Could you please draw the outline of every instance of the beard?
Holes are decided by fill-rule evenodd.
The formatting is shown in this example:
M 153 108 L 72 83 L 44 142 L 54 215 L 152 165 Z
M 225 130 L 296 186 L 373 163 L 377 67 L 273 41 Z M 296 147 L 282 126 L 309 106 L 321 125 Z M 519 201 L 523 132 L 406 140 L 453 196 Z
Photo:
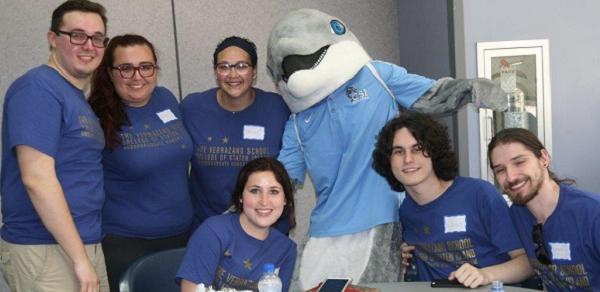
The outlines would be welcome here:
M 538 195 L 540 189 L 543 183 L 544 179 L 541 175 L 538 180 L 534 181 L 530 176 L 525 176 L 513 182 L 507 183 L 503 188 L 508 196 L 509 196 L 512 202 L 517 205 L 524 205 L 526 204 Z M 529 192 L 522 194 L 515 193 L 510 191 L 510 187 L 520 184 L 527 181 L 531 182 L 533 188 Z

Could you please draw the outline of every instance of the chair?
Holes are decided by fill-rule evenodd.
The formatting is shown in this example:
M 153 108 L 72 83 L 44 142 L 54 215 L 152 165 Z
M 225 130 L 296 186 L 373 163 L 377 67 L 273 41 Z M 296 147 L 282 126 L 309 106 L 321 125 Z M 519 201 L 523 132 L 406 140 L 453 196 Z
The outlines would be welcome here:
M 120 292 L 175 292 L 179 292 L 180 288 L 175 281 L 175 276 L 185 252 L 185 248 L 177 248 L 158 252 L 144 256 L 131 263 L 120 279 L 119 288 Z

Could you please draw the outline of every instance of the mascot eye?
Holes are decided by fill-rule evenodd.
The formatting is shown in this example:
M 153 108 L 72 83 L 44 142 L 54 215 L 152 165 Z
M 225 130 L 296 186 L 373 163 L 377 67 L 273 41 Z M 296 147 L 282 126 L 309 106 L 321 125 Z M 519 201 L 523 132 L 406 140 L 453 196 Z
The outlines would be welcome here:
M 332 29 L 333 32 L 338 35 L 341 35 L 345 34 L 346 30 L 346 29 L 343 23 L 338 20 L 332 20 L 330 23 L 330 25 Z

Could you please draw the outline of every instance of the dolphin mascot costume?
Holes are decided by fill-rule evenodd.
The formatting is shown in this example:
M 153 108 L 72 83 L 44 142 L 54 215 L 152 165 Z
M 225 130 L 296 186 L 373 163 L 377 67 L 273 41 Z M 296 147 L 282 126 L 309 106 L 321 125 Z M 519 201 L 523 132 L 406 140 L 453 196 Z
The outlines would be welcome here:
M 306 290 L 316 285 L 325 277 L 352 277 L 355 283 L 401 281 L 400 230 L 398 219 L 398 207 L 405 194 L 392 191 L 386 181 L 372 169 L 372 154 L 377 135 L 386 122 L 399 114 L 401 109 L 430 113 L 451 112 L 462 104 L 472 101 L 475 105 L 501 110 L 506 110 L 506 94 L 487 79 L 457 80 L 449 78 L 435 80 L 408 73 L 404 68 L 385 62 L 372 60 L 345 23 L 335 17 L 313 9 L 300 9 L 287 14 L 273 28 L 269 38 L 267 68 L 292 113 L 284 132 L 282 149 L 278 158 L 285 166 L 292 179 L 301 185 L 307 171 L 313 181 L 317 197 L 316 205 L 311 214 L 308 241 L 299 244 L 300 249 L 297 273 L 299 289 Z

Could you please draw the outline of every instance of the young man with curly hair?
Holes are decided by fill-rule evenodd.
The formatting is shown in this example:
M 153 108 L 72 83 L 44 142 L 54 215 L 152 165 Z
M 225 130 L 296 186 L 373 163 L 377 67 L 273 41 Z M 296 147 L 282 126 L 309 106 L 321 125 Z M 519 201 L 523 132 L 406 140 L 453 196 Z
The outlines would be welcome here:
M 446 127 L 427 115 L 405 113 L 400 117 L 392 120 L 380 131 L 373 157 L 375 170 L 387 180 L 393 190 L 404 191 L 408 194 L 400 206 L 400 218 L 403 228 L 403 238 L 405 242 L 402 247 L 403 264 L 407 265 L 410 258 L 414 260 L 420 281 L 430 281 L 438 279 L 454 279 L 466 286 L 473 288 L 491 283 L 495 279 L 509 284 L 519 282 L 532 275 L 532 271 L 511 221 L 508 206 L 501 195 L 491 183 L 478 179 L 457 176 L 457 159 L 451 148 Z

